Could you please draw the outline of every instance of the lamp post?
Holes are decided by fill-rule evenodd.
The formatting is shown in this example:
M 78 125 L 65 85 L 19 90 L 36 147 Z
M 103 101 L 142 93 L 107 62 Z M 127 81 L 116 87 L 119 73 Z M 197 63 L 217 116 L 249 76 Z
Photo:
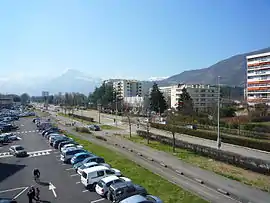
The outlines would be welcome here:
M 218 76 L 218 100 L 217 104 L 218 106 L 217 119 L 217 123 L 218 121 L 217 126 L 217 146 L 219 150 L 221 147 L 220 131 L 220 76 Z
M 101 105 L 102 104 L 98 103 L 98 120 L 100 125 L 101 121 L 100 123 L 100 117 Z
M 116 107 L 115 120 L 115 124 L 117 127 L 117 120 L 118 110 L 118 106 L 117 102 L 118 103 L 117 97 L 118 97 L 116 92 L 116 98 L 115 99 L 116 103 Z

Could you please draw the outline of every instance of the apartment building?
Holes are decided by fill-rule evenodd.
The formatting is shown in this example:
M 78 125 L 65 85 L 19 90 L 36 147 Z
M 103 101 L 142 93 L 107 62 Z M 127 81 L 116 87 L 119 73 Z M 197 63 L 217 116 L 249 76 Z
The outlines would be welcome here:
M 250 105 L 254 105 L 260 103 L 265 103 L 270 104 L 270 52 L 266 53 L 264 53 L 253 55 L 247 56 L 246 59 L 246 65 L 247 69 L 246 74 L 247 74 L 246 95 L 247 103 Z
M 213 108 L 214 105 L 216 105 L 218 94 L 218 90 L 217 86 L 210 85 L 196 84 L 180 84 L 172 86 L 171 93 L 171 107 L 175 109 L 178 105 L 178 101 L 182 93 L 183 88 L 186 88 L 187 91 L 191 97 L 193 101 L 194 109 L 196 111 L 208 111 Z
M 136 80 L 124 80 L 125 79 L 116 81 L 112 82 L 114 90 L 118 93 L 119 97 L 125 98 L 126 97 L 142 97 L 143 95 L 143 86 L 141 82 Z

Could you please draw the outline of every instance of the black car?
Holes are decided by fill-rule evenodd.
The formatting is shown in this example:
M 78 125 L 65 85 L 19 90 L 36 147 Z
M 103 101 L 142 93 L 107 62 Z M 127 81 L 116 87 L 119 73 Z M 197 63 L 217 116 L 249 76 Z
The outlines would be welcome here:
M 54 127 L 43 131 L 42 134 L 43 137 L 46 133 L 49 134 L 55 132 L 59 132 L 60 130 L 58 128 Z
M 54 141 L 53 146 L 56 150 L 57 149 L 59 148 L 59 144 L 62 142 L 69 140 L 71 139 L 67 137 L 62 137 L 64 138 L 56 139 L 58 140 Z
M 17 203 L 17 201 L 9 198 L 0 198 L 0 203 Z
M 111 201 L 117 203 L 124 199 L 125 199 L 128 197 L 139 194 L 140 195 L 145 196 L 148 194 L 146 190 L 146 189 L 139 185 L 133 184 L 131 184 L 127 182 L 123 182 L 119 183 L 116 183 L 111 185 L 107 194 L 107 198 Z

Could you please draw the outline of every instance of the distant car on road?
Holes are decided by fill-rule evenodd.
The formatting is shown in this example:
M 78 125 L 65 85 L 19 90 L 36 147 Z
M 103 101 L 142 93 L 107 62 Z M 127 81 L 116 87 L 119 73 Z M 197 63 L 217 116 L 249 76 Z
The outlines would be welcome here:
M 100 131 L 101 130 L 99 126 L 97 125 L 90 125 L 87 127 L 91 130 L 96 131 Z
M 23 156 L 27 156 L 27 151 L 20 145 L 13 145 L 15 146 L 11 146 L 9 150 L 11 154 L 17 157 Z

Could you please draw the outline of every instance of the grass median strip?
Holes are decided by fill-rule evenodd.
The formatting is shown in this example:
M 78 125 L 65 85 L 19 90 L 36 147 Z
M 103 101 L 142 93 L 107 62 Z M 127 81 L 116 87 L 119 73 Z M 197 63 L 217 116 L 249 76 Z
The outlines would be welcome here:
M 189 192 L 182 189 L 157 175 L 142 167 L 130 160 L 129 160 L 119 153 L 113 151 L 104 147 L 94 144 L 86 140 L 81 139 L 73 135 L 68 135 L 71 137 L 78 143 L 83 145 L 85 149 L 95 154 L 104 158 L 106 162 L 110 164 L 115 168 L 119 169 L 124 175 L 132 179 L 134 183 L 139 184 L 143 186 L 147 189 L 149 193 L 160 197 L 165 203 L 206 203 L 206 201 L 196 196 Z
M 115 126 L 107 125 L 103 124 L 105 125 L 100 125 L 101 129 L 104 130 L 121 130 L 121 129 Z
M 130 139 L 129 135 L 122 135 L 122 137 L 134 142 L 146 145 L 157 150 L 163 151 L 171 154 L 186 162 L 199 167 L 216 173 L 223 176 L 258 188 L 264 191 L 270 192 L 270 177 L 268 176 L 257 173 L 240 168 L 229 164 L 217 161 L 194 153 L 187 150 L 183 149 L 176 148 L 176 152 L 174 154 L 171 146 L 161 143 L 157 141 L 152 141 L 152 139 L 148 145 L 147 140 L 134 134 Z

